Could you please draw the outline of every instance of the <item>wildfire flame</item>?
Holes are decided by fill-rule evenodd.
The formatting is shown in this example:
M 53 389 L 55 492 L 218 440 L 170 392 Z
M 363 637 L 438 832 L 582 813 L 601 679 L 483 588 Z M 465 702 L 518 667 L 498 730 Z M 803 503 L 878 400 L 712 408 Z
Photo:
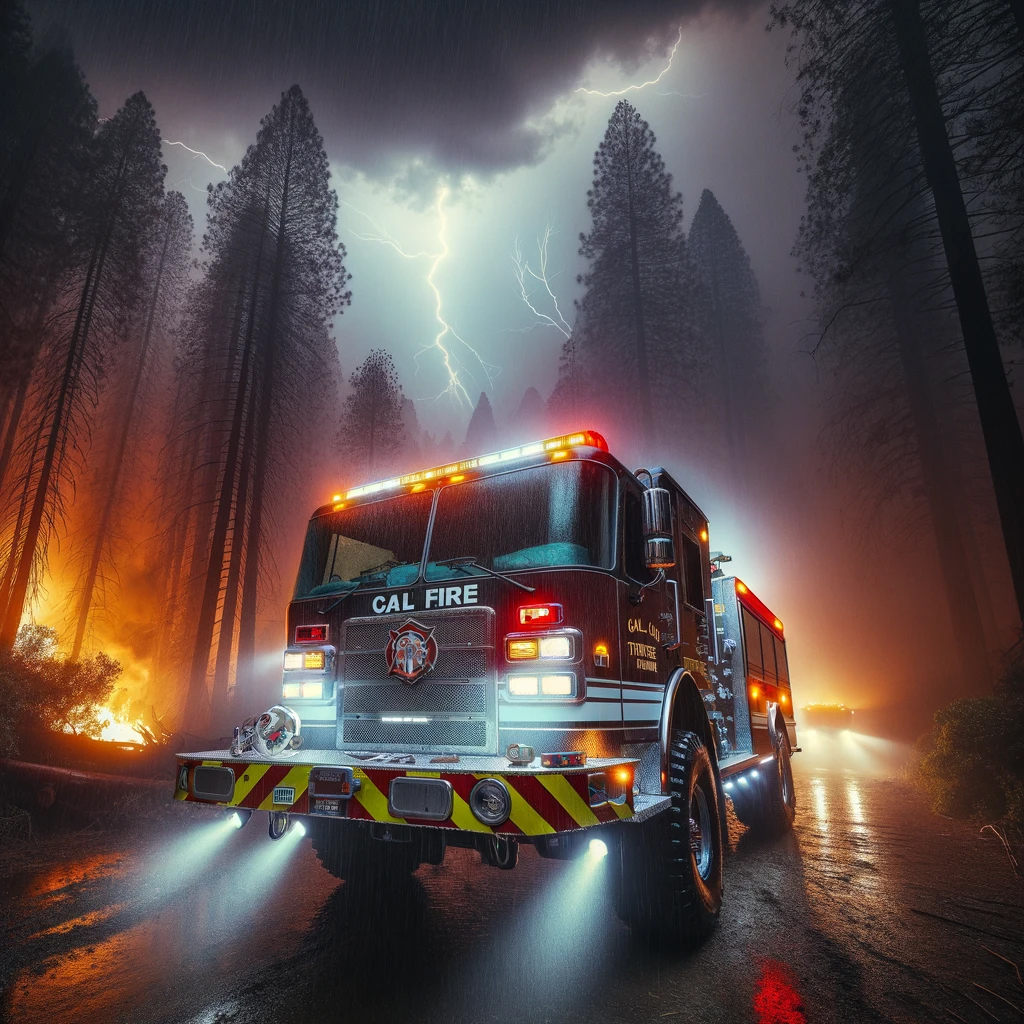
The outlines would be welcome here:
M 106 707 L 100 707 L 97 711 L 97 718 L 101 725 L 100 739 L 106 741 L 119 742 L 146 743 L 146 738 L 127 717 L 118 714 Z

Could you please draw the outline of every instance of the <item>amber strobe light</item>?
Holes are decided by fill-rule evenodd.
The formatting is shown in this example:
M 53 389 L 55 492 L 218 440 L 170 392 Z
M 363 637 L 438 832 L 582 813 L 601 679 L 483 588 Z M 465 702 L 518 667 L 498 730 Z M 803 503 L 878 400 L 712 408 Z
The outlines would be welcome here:
M 588 446 L 607 452 L 608 446 L 604 438 L 595 431 L 584 430 L 560 436 L 430 469 L 364 485 L 346 491 L 344 495 L 345 501 L 404 487 L 414 487 L 422 482 L 447 477 L 453 482 L 462 481 L 464 472 L 543 454 L 549 454 L 572 448 Z M 332 500 L 336 503 L 341 501 L 342 495 L 334 495 Z

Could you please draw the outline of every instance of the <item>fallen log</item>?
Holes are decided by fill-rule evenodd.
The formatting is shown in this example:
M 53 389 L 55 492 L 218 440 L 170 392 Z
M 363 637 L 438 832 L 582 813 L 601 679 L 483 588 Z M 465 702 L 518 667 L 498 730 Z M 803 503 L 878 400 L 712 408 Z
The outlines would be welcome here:
M 60 815 L 96 819 L 125 816 L 167 805 L 173 797 L 173 782 L 89 772 L 11 760 L 0 759 L 0 797 L 44 817 Z

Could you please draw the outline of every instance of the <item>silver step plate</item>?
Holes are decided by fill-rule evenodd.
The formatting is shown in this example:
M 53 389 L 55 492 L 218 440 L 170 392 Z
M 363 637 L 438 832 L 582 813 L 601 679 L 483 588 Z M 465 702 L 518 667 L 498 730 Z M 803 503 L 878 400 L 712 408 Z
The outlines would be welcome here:
M 388 809 L 390 814 L 395 817 L 431 820 L 446 820 L 451 816 L 453 804 L 453 790 L 450 783 L 442 779 L 436 779 L 399 776 L 391 781 L 389 789 Z

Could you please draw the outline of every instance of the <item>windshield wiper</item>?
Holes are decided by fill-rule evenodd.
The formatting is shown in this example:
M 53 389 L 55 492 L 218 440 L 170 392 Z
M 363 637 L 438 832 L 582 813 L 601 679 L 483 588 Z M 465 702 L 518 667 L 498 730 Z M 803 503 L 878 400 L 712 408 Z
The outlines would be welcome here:
M 412 564 L 390 559 L 365 570 L 354 577 L 353 581 L 363 582 L 377 576 L 386 575 L 393 568 L 406 564 Z
M 331 604 L 327 608 L 317 609 L 317 615 L 327 614 L 350 595 L 359 589 L 361 585 L 372 580 L 386 577 L 390 570 L 400 566 L 414 564 L 410 562 L 405 562 L 389 559 L 362 572 L 348 581 L 339 581 L 354 584 L 343 593 Z
M 473 575 L 467 571 L 469 567 L 475 568 L 486 574 L 502 580 L 529 593 L 534 593 L 536 588 L 522 583 L 508 576 L 482 565 L 473 556 L 452 558 L 435 561 L 436 565 L 463 571 L 468 575 Z

